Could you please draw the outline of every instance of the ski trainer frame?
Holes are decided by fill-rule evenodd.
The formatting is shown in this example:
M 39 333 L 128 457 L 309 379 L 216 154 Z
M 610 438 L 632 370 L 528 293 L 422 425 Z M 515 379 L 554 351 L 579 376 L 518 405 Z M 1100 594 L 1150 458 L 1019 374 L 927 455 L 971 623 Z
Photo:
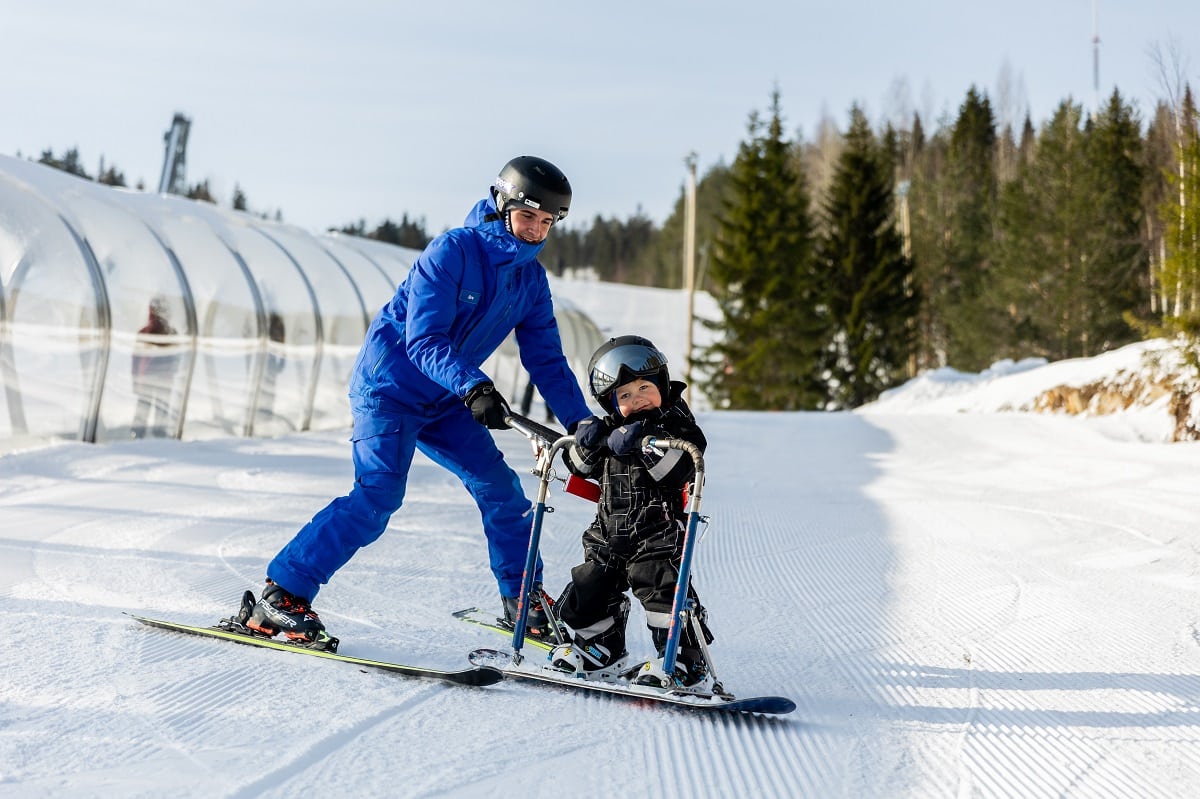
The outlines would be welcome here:
M 673 674 L 684 624 L 690 624 L 701 647 L 711 676 L 718 691 L 720 684 L 699 622 L 694 617 L 694 601 L 687 595 L 697 534 L 704 481 L 704 459 L 701 450 L 690 442 L 678 439 L 647 436 L 639 443 L 643 451 L 681 450 L 692 458 L 695 469 L 694 481 L 689 488 L 685 510 L 687 520 L 662 670 L 668 675 Z M 521 662 L 529 605 L 539 553 L 540 538 L 551 480 L 555 478 L 553 463 L 556 453 L 575 442 L 574 436 L 564 435 L 517 414 L 506 417 L 506 422 L 529 439 L 534 447 L 536 460 L 533 474 L 540 479 L 531 527 L 531 532 L 512 640 L 514 662 Z M 547 602 L 543 603 L 554 631 L 558 631 L 560 626 Z

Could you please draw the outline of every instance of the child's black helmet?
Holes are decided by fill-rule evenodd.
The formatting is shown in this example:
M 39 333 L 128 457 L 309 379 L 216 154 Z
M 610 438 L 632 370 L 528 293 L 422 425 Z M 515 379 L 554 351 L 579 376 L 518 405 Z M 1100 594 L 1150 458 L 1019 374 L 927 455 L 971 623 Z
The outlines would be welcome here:
M 515 206 L 524 206 L 548 212 L 553 215 L 555 223 L 567 216 L 572 196 L 572 191 L 566 176 L 550 162 L 536 156 L 520 156 L 511 160 L 503 167 L 494 183 L 493 189 L 498 212 L 503 216 Z
M 611 339 L 596 350 L 589 364 L 589 388 L 594 399 L 610 414 L 618 412 L 613 397 L 614 389 L 639 377 L 647 378 L 656 384 L 665 402 L 667 398 L 670 380 L 666 356 L 648 339 L 634 335 L 625 335 Z

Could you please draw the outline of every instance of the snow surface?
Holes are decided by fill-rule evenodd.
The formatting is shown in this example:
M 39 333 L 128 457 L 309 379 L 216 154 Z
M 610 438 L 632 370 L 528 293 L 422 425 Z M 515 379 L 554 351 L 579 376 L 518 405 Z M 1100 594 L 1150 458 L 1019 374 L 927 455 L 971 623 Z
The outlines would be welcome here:
M 346 433 L 299 435 L 280 439 L 61 445 L 0 456 L 0 608 L 7 638 L 0 652 L 0 797 L 585 796 L 642 797 L 1175 797 L 1200 795 L 1200 444 L 1153 444 L 1153 410 L 1094 419 L 1012 412 L 1068 370 L 1108 370 L 1095 359 L 1057 364 L 1014 363 L 976 377 L 945 372 L 920 377 L 857 414 L 702 412 L 710 444 L 704 510 L 713 520 L 697 551 L 696 584 L 712 615 L 718 675 L 737 695 L 784 694 L 799 704 L 785 717 L 704 715 L 520 682 L 472 689 L 363 671 L 351 666 L 174 635 L 136 625 L 123 611 L 206 624 L 233 611 L 243 590 L 260 588 L 265 563 L 309 516 L 350 486 Z M 455 478 L 418 455 L 406 502 L 387 534 L 340 571 L 316 604 L 346 653 L 441 666 L 460 664 L 469 649 L 505 641 L 449 616 L 463 606 L 499 608 L 476 512 Z M 558 289 L 615 333 L 665 307 L 661 293 L 560 282 Z M 592 513 L 586 503 L 555 491 L 543 538 L 548 584 L 557 591 L 579 556 L 579 535 Z M 496 435 L 518 472 L 533 464 L 525 440 L 508 431 Z M 644 652 L 650 643 L 635 611 L 630 646 Z M 668 354 L 683 350 L 664 327 L 653 334 Z

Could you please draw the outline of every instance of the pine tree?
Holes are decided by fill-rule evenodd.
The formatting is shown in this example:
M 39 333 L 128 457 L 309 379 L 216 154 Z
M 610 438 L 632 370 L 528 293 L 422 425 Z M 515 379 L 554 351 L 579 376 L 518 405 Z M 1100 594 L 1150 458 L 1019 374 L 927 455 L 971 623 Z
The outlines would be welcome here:
M 993 224 L 996 214 L 998 187 L 996 172 L 997 139 L 993 112 L 988 98 L 971 87 L 950 135 L 946 166 L 948 186 L 946 212 L 947 254 L 945 277 L 931 301 L 946 327 L 946 357 L 948 362 L 960 368 L 975 370 L 990 365 L 995 335 L 987 299 L 984 295 L 987 274 L 992 265 L 994 237 Z
M 728 191 L 711 258 L 712 285 L 724 320 L 718 324 L 724 337 L 704 351 L 708 394 L 719 408 L 795 410 L 818 408 L 824 398 L 818 371 L 824 324 L 819 287 L 816 279 L 808 193 L 794 155 L 794 146 L 784 139 L 778 90 L 771 96 L 770 117 L 764 121 L 756 111 L 750 115 L 747 140 L 742 143 L 728 177 Z
M 1149 321 L 1147 251 L 1143 241 L 1143 214 L 1141 198 L 1145 181 L 1140 123 L 1133 108 L 1114 90 L 1110 100 L 1088 124 L 1086 142 L 1090 202 L 1086 207 L 1094 217 L 1088 231 L 1086 271 L 1084 282 L 1086 316 L 1084 356 L 1121 346 L 1137 338 L 1128 320 Z
M 1001 273 L 993 283 L 995 300 L 1008 309 L 1008 345 L 1013 356 L 1040 355 L 1054 360 L 1079 356 L 1087 346 L 1087 263 L 1093 220 L 1084 139 L 1081 106 L 1068 100 L 1062 102 L 1037 139 L 1031 161 L 1021 167 L 1019 179 L 1005 187 L 1001 211 Z
M 912 347 L 916 300 L 913 291 L 911 263 L 903 255 L 903 243 L 895 223 L 895 203 L 891 159 L 874 137 L 864 114 L 856 105 L 851 110 L 850 125 L 823 210 L 826 232 L 818 244 L 818 259 L 825 286 L 831 328 L 826 353 L 826 372 L 829 376 L 830 405 L 834 407 L 856 407 L 876 398 L 883 390 L 901 381 Z
M 189 199 L 203 201 L 216 204 L 216 199 L 211 193 L 208 180 L 207 179 L 191 186 L 184 195 Z
M 39 163 L 91 180 L 91 176 L 84 170 L 77 146 L 65 151 L 62 158 L 55 157 L 52 149 L 44 150 L 39 159 Z
M 948 334 L 940 300 L 949 270 L 947 197 L 950 193 L 946 169 L 948 137 L 943 129 L 926 140 L 918 117 L 914 122 L 913 170 L 908 195 L 911 246 L 916 292 L 920 299 L 917 313 L 915 346 L 917 370 L 940 368 L 947 365 Z
M 105 167 L 103 158 L 101 158 L 101 165 L 96 178 L 97 183 L 110 186 L 119 187 L 127 187 L 125 175 L 113 166 L 109 166 Z

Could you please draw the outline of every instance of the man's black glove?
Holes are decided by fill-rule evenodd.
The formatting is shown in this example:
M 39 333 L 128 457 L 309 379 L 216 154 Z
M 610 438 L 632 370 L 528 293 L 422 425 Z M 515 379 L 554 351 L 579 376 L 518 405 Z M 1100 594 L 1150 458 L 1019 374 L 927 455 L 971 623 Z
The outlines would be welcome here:
M 627 455 L 633 452 L 638 448 L 642 436 L 643 421 L 636 421 L 615 428 L 608 437 L 608 445 L 614 454 L 621 456 Z
M 581 447 L 588 450 L 595 450 L 603 446 L 610 431 L 608 427 L 603 420 L 595 416 L 591 416 L 578 422 L 574 434 L 576 443 Z
M 510 428 L 504 417 L 511 416 L 512 412 L 503 397 L 497 390 L 492 382 L 486 381 L 472 387 L 463 398 L 464 403 L 468 406 L 475 420 L 490 429 L 501 430 Z

